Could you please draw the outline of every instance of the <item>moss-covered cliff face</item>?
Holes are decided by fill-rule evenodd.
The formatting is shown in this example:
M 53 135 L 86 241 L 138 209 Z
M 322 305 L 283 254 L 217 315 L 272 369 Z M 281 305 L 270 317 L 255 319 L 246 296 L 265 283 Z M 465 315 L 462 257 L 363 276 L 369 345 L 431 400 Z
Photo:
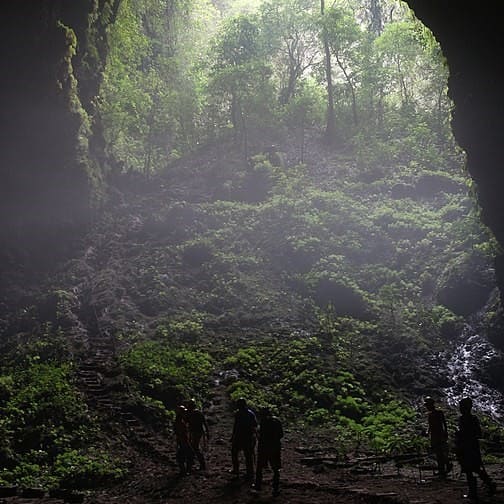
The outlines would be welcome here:
M 70 233 L 78 226 L 88 221 L 103 189 L 103 177 L 97 160 L 89 144 L 99 137 L 93 134 L 94 127 L 92 101 L 99 87 L 101 72 L 106 56 L 106 26 L 113 21 L 119 0 L 20 0 L 2 4 L 0 20 L 0 69 L 2 76 L 0 83 L 0 109 L 2 128 L 0 139 L 0 236 L 3 253 L 12 245 L 49 250 L 52 255 L 58 246 L 46 247 L 51 242 Z
M 482 209 L 483 220 L 493 231 L 500 243 L 504 245 L 504 98 L 501 77 L 504 73 L 504 51 L 502 43 L 502 21 L 504 14 L 504 4 L 498 0 L 482 2 L 454 2 L 450 0 L 406 0 L 417 16 L 431 29 L 440 43 L 447 59 L 450 70 L 449 89 L 456 106 L 452 123 L 456 138 L 468 155 L 468 169 L 476 183 L 478 196 Z M 501 293 L 504 292 L 504 255 L 496 260 L 497 272 Z

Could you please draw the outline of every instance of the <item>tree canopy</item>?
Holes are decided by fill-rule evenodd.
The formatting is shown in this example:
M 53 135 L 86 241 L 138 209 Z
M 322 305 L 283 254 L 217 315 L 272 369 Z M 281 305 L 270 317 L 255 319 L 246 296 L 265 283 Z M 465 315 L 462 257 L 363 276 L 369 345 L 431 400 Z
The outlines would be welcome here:
M 264 1 L 247 7 L 236 2 L 217 4 L 193 0 L 180 1 L 156 0 L 137 2 L 124 0 L 112 30 L 110 54 L 99 101 L 99 110 L 105 133 L 109 165 L 117 171 L 137 170 L 148 174 L 164 169 L 170 162 L 208 142 L 232 134 L 246 152 L 250 132 L 267 128 L 300 130 L 293 122 L 293 109 L 310 88 L 313 111 L 325 107 L 325 115 L 313 114 L 308 128 L 314 133 L 330 128 L 329 140 L 337 140 L 339 145 L 352 145 L 358 153 L 374 151 L 378 160 L 395 140 L 421 135 L 429 145 L 428 155 L 444 156 L 446 145 L 453 145 L 448 120 L 450 102 L 446 94 L 447 71 L 439 48 L 432 36 L 401 3 L 389 0 L 355 1 L 338 1 L 329 6 L 313 0 Z M 300 120 L 305 130 L 309 125 L 304 118 Z

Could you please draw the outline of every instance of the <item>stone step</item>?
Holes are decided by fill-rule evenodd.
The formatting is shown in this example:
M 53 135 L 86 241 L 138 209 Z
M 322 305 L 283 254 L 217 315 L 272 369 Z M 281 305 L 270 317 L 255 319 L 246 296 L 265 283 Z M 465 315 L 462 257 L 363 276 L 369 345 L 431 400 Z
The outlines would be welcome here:
M 114 406 L 114 403 L 108 400 L 104 400 L 100 398 L 98 398 L 97 402 L 96 400 L 96 405 L 101 408 L 107 409 L 113 411 L 113 410 L 120 411 L 120 409 Z
M 107 394 L 107 390 L 102 387 L 86 387 L 86 390 L 88 394 L 96 396 L 103 396 Z
M 88 378 L 84 380 L 81 380 L 81 383 L 87 385 L 92 388 L 101 387 L 103 387 L 102 381 L 97 379 L 90 379 Z

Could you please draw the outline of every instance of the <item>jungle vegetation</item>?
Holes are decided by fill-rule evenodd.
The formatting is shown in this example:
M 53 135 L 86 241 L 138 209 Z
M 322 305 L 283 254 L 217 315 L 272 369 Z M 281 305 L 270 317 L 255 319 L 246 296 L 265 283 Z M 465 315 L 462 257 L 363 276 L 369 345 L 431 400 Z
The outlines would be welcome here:
M 451 104 L 446 92 L 448 73 L 437 41 L 403 4 L 394 0 L 269 0 L 252 2 L 236 0 L 123 0 L 115 23 L 110 28 L 110 50 L 94 117 L 104 132 L 103 156 L 113 189 L 111 203 L 88 235 L 86 252 L 66 264 L 31 297 L 25 295 L 18 311 L 3 322 L 0 388 L 0 482 L 55 487 L 122 477 L 125 466 L 108 455 L 99 424 L 75 386 L 80 325 L 99 331 L 105 324 L 117 345 L 117 370 L 136 406 L 155 413 L 156 421 L 168 427 L 177 400 L 195 396 L 203 403 L 214 375 L 219 372 L 231 400 L 245 395 L 254 407 L 281 408 L 286 421 L 301 428 L 337 429 L 338 445 L 343 452 L 358 443 L 373 452 L 386 453 L 422 448 L 414 399 L 441 389 L 428 359 L 453 345 L 468 318 L 486 306 L 485 322 L 490 324 L 496 308 L 488 304 L 494 284 L 491 262 L 496 243 L 481 223 L 464 166 L 464 154 L 453 139 L 449 124 Z

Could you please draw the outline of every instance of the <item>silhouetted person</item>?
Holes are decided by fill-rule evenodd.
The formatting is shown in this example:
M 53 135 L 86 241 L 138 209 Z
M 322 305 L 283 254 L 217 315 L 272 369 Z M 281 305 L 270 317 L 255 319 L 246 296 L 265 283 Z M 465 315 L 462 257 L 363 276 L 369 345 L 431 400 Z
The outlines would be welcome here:
M 202 438 L 205 436 L 207 441 L 209 440 L 209 428 L 205 417 L 202 411 L 197 409 L 195 400 L 191 399 L 187 404 L 187 411 L 188 409 L 187 418 L 188 422 L 190 443 L 195 456 L 198 460 L 201 470 L 205 470 L 206 466 L 205 459 L 200 446 Z
M 451 464 L 448 457 L 448 431 L 444 413 L 440 410 L 436 408 L 435 402 L 431 397 L 427 397 L 424 402 L 426 408 L 428 412 L 428 433 L 432 450 L 436 458 L 438 469 L 438 473 L 440 477 L 445 477 L 447 473 L 451 468 Z
M 459 407 L 461 414 L 458 421 L 458 429 L 455 435 L 456 454 L 462 470 L 466 475 L 469 489 L 468 496 L 472 501 L 477 501 L 477 480 L 474 472 L 479 476 L 487 487 L 490 493 L 494 493 L 496 488 L 495 484 L 490 478 L 483 465 L 479 442 L 481 435 L 481 430 L 480 423 L 477 417 L 471 413 L 473 403 L 471 398 L 465 397 L 459 403 Z
M 261 490 L 263 474 L 263 469 L 270 465 L 273 472 L 273 495 L 279 495 L 279 489 L 281 462 L 281 440 L 283 436 L 283 428 L 279 419 L 273 416 L 269 408 L 264 408 L 261 412 L 261 418 L 258 443 L 256 476 L 254 488 L 257 492 Z
M 187 415 L 187 410 L 182 404 L 176 407 L 176 416 L 174 424 L 174 428 L 176 440 L 176 459 L 179 466 L 180 475 L 184 476 L 190 474 L 192 468 L 194 456 L 192 448 L 190 443 L 189 426 Z
M 254 465 L 253 461 L 257 427 L 257 420 L 254 412 L 249 409 L 244 398 L 240 398 L 237 402 L 237 411 L 235 412 L 233 430 L 231 440 L 232 445 L 231 450 L 233 468 L 231 473 L 239 476 L 239 452 L 243 450 L 246 466 L 246 476 L 249 480 L 253 479 L 254 471 Z

